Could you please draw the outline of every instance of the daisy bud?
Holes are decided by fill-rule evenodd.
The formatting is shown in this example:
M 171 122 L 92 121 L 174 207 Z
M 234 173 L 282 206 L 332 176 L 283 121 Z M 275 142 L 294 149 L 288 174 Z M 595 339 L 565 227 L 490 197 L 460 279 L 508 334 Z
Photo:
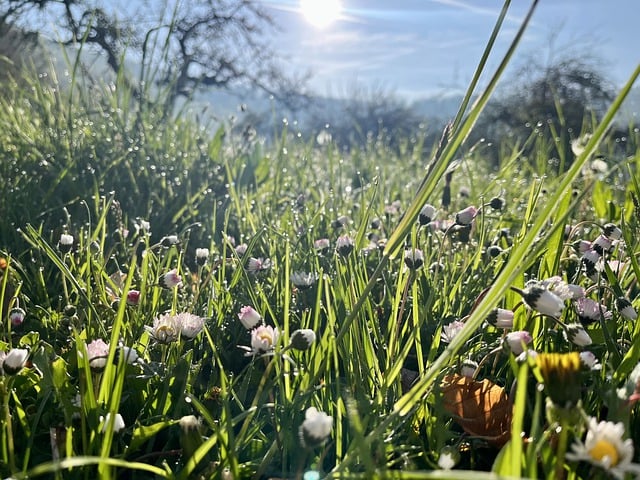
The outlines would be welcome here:
M 590 250 L 592 250 L 592 242 L 585 240 L 576 240 L 572 245 L 572 246 L 576 252 L 582 255 L 583 255 Z
M 539 312 L 539 313 L 557 318 L 560 316 L 565 305 L 562 299 L 550 291 L 535 284 L 524 289 L 521 293 L 525 303 L 531 308 Z
M 325 254 L 328 252 L 330 245 L 330 240 L 326 238 L 321 238 L 323 239 L 318 239 L 314 241 L 314 248 L 318 253 Z
M 142 357 L 141 359 L 136 350 L 130 347 L 124 346 L 120 346 L 116 352 L 116 356 L 123 355 L 126 364 L 131 365 L 144 363 Z
M 127 305 L 133 306 L 137 306 L 139 304 L 140 300 L 140 291 L 136 290 L 131 290 L 127 293 L 126 300 Z
M 438 460 L 438 467 L 443 470 L 451 470 L 457 465 L 460 460 L 460 454 L 457 448 L 450 446 L 444 446 L 440 452 Z
M 292 333 L 291 337 L 290 342 L 291 347 L 298 350 L 306 350 L 310 348 L 312 344 L 316 341 L 316 336 L 315 332 L 311 329 L 298 329 Z
M 525 346 L 531 342 L 532 338 L 529 332 L 525 331 L 515 331 L 507 334 L 504 339 L 505 344 L 515 356 L 522 354 L 525 349 Z
M 177 235 L 171 235 L 163 237 L 160 241 L 161 245 L 165 247 L 169 247 L 173 245 L 177 245 L 179 243 L 179 239 Z
M 25 366 L 27 362 L 29 355 L 29 351 L 25 349 L 14 348 L 9 351 L 4 358 L 1 365 L 0 364 L 0 369 L 6 374 L 10 375 L 14 375 L 20 372 Z
M 237 245 L 234 249 L 234 250 L 238 257 L 242 257 L 246 252 L 248 248 L 248 245 L 245 243 L 244 243 Z
M 436 211 L 435 206 L 429 204 L 424 205 L 419 214 L 419 221 L 420 225 L 426 225 L 435 219 Z
M 17 327 L 21 325 L 24 321 L 26 313 L 23 309 L 19 307 L 15 307 L 10 310 L 9 315 L 10 322 L 13 327 Z
M 159 285 L 164 288 L 169 289 L 176 287 L 182 287 L 182 277 L 178 274 L 177 269 L 173 269 L 161 276 L 159 280 Z
M 584 253 L 582 257 L 582 261 L 589 266 L 595 267 L 597 265 L 601 258 L 601 254 L 596 251 L 596 250 L 592 248 Z
M 491 245 L 486 250 L 489 257 L 494 258 L 498 257 L 503 251 L 502 248 L 496 245 Z
M 599 364 L 598 360 L 594 354 L 590 351 L 584 351 L 579 354 L 581 362 L 587 369 L 593 370 L 598 368 Z
M 601 233 L 592 244 L 592 249 L 594 250 L 601 256 L 610 251 L 612 247 L 612 242 L 608 237 Z
M 314 407 L 309 407 L 305 413 L 305 419 L 302 423 L 299 429 L 299 434 L 302 444 L 306 447 L 312 448 L 323 444 L 330 435 L 333 424 L 333 418 L 324 412 L 319 411 Z
M 293 272 L 291 276 L 291 281 L 294 286 L 300 290 L 306 290 L 312 287 L 318 279 L 318 274 L 311 272 Z
M 486 319 L 489 324 L 495 327 L 508 329 L 513 328 L 514 312 L 510 310 L 506 309 L 499 308 L 495 308 L 489 314 Z
M 618 297 L 616 300 L 616 308 L 621 315 L 625 318 L 629 320 L 636 320 L 638 316 L 636 311 L 633 307 L 630 301 L 623 297 Z
M 582 325 L 575 323 L 567 324 L 563 333 L 566 339 L 575 345 L 581 347 L 587 346 L 592 344 L 592 339 Z
M 345 215 L 341 215 L 336 219 L 332 222 L 331 226 L 335 229 L 337 229 L 341 228 L 350 223 L 350 219 L 349 217 Z
M 461 375 L 469 378 L 473 378 L 478 367 L 478 363 L 470 359 L 466 359 L 462 364 L 460 368 L 460 373 Z
M 109 345 L 101 339 L 97 339 L 87 344 L 86 348 L 89 360 L 89 365 L 92 371 L 98 373 L 103 371 L 106 366 L 107 360 L 109 353 Z
M 538 352 L 532 349 L 528 349 L 526 350 L 525 350 L 516 357 L 516 362 L 520 363 L 529 362 L 530 360 L 535 362 L 538 356 Z
M 63 253 L 67 253 L 71 251 L 74 242 L 74 238 L 72 235 L 66 234 L 62 234 L 60 237 L 58 245 L 59 250 Z
M 455 217 L 455 224 L 465 226 L 471 224 L 477 214 L 478 210 L 473 206 L 470 206 L 458 212 Z
M 197 248 L 195 252 L 196 259 L 196 263 L 200 266 L 201 266 L 205 265 L 208 259 L 210 254 L 209 249 L 205 248 Z
M 603 232 L 606 237 L 612 240 L 619 240 L 622 236 L 622 230 L 616 225 L 612 223 L 608 223 L 603 226 Z
M 254 274 L 268 270 L 271 266 L 271 259 L 259 258 L 252 257 L 248 259 L 246 269 L 250 273 Z
M 261 316 L 253 307 L 249 306 L 245 306 L 241 308 L 240 313 L 238 313 L 238 317 L 243 326 L 248 330 L 250 330 L 257 326 L 262 320 Z
M 424 263 L 424 255 L 422 251 L 418 249 L 409 249 L 405 251 L 404 260 L 405 263 L 410 270 L 416 270 L 422 267 Z
M 336 242 L 336 250 L 341 256 L 345 257 L 349 255 L 353 251 L 354 247 L 354 242 L 352 238 L 347 235 L 339 236 Z
M 180 442 L 182 449 L 182 454 L 184 459 L 190 459 L 196 451 L 203 443 L 203 439 L 201 431 L 202 423 L 195 415 L 188 415 L 182 417 L 179 421 L 179 425 L 181 430 L 180 437 Z
M 125 423 L 123 418 L 121 414 L 117 413 L 113 420 L 112 430 L 116 433 L 120 431 L 125 428 Z M 107 413 L 106 417 L 100 415 L 100 422 L 102 425 L 102 433 L 106 433 L 107 430 L 110 426 L 111 413 Z

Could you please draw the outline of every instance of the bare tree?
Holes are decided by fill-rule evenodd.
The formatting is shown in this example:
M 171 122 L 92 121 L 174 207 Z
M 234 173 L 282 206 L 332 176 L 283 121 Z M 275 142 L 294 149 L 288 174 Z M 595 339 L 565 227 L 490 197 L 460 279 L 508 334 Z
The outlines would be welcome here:
M 135 13 L 124 3 L 95 0 L 0 0 L 0 20 L 27 28 L 35 24 L 41 28 L 57 18 L 57 28 L 63 44 L 81 44 L 97 46 L 105 56 L 110 69 L 119 74 L 133 75 L 131 71 L 123 68 L 127 59 L 133 59 L 141 68 L 138 83 L 129 78 L 127 83 L 135 89 L 151 84 L 166 88 L 168 102 L 173 103 L 179 96 L 189 96 L 199 87 L 214 87 L 227 88 L 240 84 L 257 88 L 290 102 L 297 98 L 305 83 L 306 77 L 289 74 L 278 61 L 278 55 L 269 42 L 269 33 L 278 27 L 266 10 L 252 0 L 188 0 L 168 2 L 166 9 L 158 13 L 155 2 L 137 3 Z M 40 23 L 33 21 L 39 17 Z
M 24 31 L 0 20 L 0 82 L 4 82 L 9 78 L 16 78 L 27 68 L 41 69 L 44 63 L 44 59 L 41 51 L 39 47 L 37 36 Z

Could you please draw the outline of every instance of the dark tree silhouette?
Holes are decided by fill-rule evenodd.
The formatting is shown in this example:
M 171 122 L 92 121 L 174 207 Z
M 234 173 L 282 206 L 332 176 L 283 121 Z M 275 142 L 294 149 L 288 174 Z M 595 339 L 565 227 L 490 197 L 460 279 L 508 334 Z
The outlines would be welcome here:
M 174 103 L 178 97 L 189 96 L 199 87 L 214 87 L 227 88 L 237 85 L 245 85 L 263 90 L 286 102 L 298 99 L 306 81 L 306 75 L 299 76 L 285 73 L 276 51 L 270 46 L 268 36 L 277 26 L 266 10 L 256 2 L 249 0 L 184 0 L 169 10 L 158 13 L 156 2 L 141 3 L 135 14 L 126 13 L 121 3 L 96 0 L 0 0 L 0 21 L 26 29 L 35 27 L 44 28 L 53 19 L 57 19 L 57 31 L 64 45 L 83 44 L 96 46 L 105 56 L 110 69 L 121 75 L 132 73 L 123 67 L 128 58 L 141 67 L 139 82 L 127 77 L 127 82 L 137 93 L 150 84 L 165 88 L 169 103 Z
M 597 66 L 586 57 L 570 58 L 559 59 L 546 66 L 533 59 L 517 72 L 505 94 L 497 97 L 489 104 L 476 128 L 477 135 L 481 135 L 491 140 L 496 145 L 506 138 L 523 143 L 533 135 L 543 138 L 556 138 L 548 144 L 548 157 L 566 158 L 565 166 L 571 162 L 570 145 L 571 140 L 580 136 L 583 131 L 590 131 L 591 122 L 601 117 L 614 97 L 614 88 L 599 72 Z M 539 143 L 535 148 L 540 149 Z

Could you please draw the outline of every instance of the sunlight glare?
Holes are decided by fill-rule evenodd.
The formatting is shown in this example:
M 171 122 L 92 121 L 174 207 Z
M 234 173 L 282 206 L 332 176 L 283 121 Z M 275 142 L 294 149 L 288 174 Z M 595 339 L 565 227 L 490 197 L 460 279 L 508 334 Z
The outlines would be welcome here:
M 300 11 L 307 21 L 314 26 L 321 29 L 330 25 L 336 21 L 340 16 L 342 9 L 342 4 L 340 0 L 300 0 Z

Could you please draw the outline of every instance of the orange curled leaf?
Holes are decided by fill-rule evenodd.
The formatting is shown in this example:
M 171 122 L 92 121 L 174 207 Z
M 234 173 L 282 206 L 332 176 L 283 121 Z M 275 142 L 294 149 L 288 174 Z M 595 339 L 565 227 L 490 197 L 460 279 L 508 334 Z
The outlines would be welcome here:
M 510 435 L 512 412 L 512 405 L 503 388 L 486 379 L 477 381 L 461 375 L 456 374 L 445 376 L 441 386 L 444 407 L 465 432 L 473 436 L 483 438 L 493 445 L 501 446 L 506 443 Z

